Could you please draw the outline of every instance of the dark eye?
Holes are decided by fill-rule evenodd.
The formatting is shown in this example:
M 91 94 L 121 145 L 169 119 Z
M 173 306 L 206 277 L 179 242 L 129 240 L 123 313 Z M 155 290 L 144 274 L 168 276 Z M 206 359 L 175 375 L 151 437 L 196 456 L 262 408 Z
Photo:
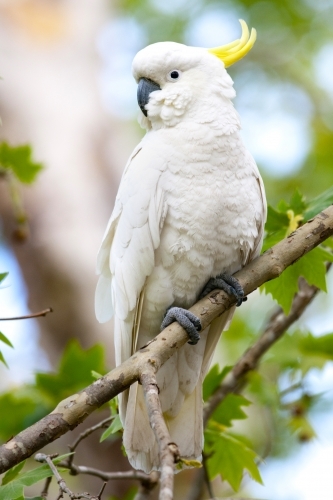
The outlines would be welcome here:
M 173 82 L 178 81 L 181 75 L 181 71 L 174 69 L 168 73 L 167 78 L 168 80 Z

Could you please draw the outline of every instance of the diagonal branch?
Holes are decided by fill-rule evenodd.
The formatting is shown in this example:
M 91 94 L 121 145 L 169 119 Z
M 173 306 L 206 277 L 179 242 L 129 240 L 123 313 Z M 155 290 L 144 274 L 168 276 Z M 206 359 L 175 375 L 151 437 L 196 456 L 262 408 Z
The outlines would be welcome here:
M 140 379 L 141 374 L 150 369 L 155 373 L 174 353 L 178 349 L 188 341 L 187 333 L 178 325 L 174 323 L 165 329 L 146 346 L 142 348 L 122 364 L 77 394 L 71 396 L 60 402 L 54 410 L 48 415 L 10 440 L 0 447 L 0 473 L 4 472 L 78 425 L 84 420 L 95 410 Z M 239 281 L 247 295 L 264 283 L 279 276 L 285 269 L 333 234 L 333 206 L 330 206 L 262 255 L 253 261 L 235 275 Z M 234 304 L 234 300 L 221 291 L 214 291 L 189 309 L 201 319 L 203 329 L 207 327 L 213 320 Z

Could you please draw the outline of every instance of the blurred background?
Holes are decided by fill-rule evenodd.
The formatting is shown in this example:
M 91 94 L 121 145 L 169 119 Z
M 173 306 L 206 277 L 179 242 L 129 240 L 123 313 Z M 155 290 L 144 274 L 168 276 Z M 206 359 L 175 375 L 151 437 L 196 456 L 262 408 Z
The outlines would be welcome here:
M 29 217 L 29 235 L 23 242 L 18 241 L 11 200 L 6 184 L 0 180 L 0 272 L 10 271 L 0 291 L 0 317 L 7 317 L 52 307 L 55 312 L 39 320 L 1 323 L 1 328 L 11 340 L 15 349 L 2 348 L 10 369 L 0 364 L 0 391 L 7 391 L 32 381 L 34 372 L 54 370 L 69 339 L 76 338 L 85 349 L 99 342 L 106 347 L 108 370 L 113 366 L 112 324 L 99 325 L 94 317 L 95 262 L 99 244 L 112 209 L 122 170 L 131 151 L 144 134 L 137 124 L 136 85 L 131 75 L 131 61 L 138 50 L 151 43 L 170 40 L 201 47 L 214 47 L 240 37 L 239 17 L 258 30 L 258 40 L 249 55 L 229 70 L 237 92 L 235 106 L 241 116 L 244 140 L 257 162 L 265 182 L 268 201 L 273 207 L 281 198 L 289 199 L 296 187 L 310 200 L 333 184 L 333 0 L 236 0 L 230 1 L 198 0 L 0 0 L 0 89 L 1 139 L 15 145 L 31 143 L 35 160 L 45 165 L 36 183 L 22 190 L 25 208 Z M 274 500 L 332 499 L 333 478 L 327 467 L 332 463 L 333 451 L 332 395 L 333 369 L 327 362 L 323 370 L 310 370 L 307 381 L 309 390 L 326 392 L 325 412 L 315 411 L 311 417 L 318 437 L 310 442 L 288 441 L 288 434 L 278 437 L 289 445 L 277 447 L 260 467 L 265 487 L 245 479 L 243 496 Z M 331 278 L 328 294 L 316 300 L 298 326 L 319 335 L 333 331 L 333 295 Z M 240 314 L 251 316 L 252 328 L 258 332 L 272 308 L 271 300 L 264 298 L 259 309 L 268 311 L 265 315 L 258 314 L 257 295 Z M 97 460 L 102 468 L 117 470 L 119 465 L 106 445 L 103 459 L 96 446 L 87 444 L 85 458 Z M 109 484 L 109 493 L 123 495 L 127 486 Z M 230 495 L 230 491 L 217 484 L 219 496 Z M 253 431 L 253 441 L 263 442 L 257 431 Z M 192 476 L 185 474 L 183 481 L 190 481 Z M 85 479 L 84 488 L 89 490 L 89 480 Z

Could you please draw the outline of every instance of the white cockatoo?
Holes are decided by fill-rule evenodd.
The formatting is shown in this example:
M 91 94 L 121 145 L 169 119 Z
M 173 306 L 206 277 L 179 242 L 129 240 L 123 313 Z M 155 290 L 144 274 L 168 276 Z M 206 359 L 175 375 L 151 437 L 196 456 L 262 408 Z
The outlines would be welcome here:
M 193 305 L 202 294 L 218 286 L 236 295 L 238 306 L 244 298 L 240 284 L 230 276 L 260 254 L 266 211 L 264 188 L 255 162 L 244 146 L 240 134 L 240 121 L 231 101 L 235 96 L 232 81 L 225 68 L 242 58 L 253 46 L 257 35 L 253 29 L 250 36 L 246 23 L 242 20 L 242 37 L 228 45 L 211 49 L 191 47 L 171 42 L 155 43 L 143 49 L 135 56 L 132 67 L 134 77 L 138 83 L 138 99 L 141 125 L 147 130 L 145 137 L 134 150 L 125 168 L 112 214 L 99 252 L 97 269 L 100 275 L 96 292 L 96 313 L 99 321 L 104 322 L 115 316 L 114 329 L 116 364 L 120 364 L 159 333 L 161 328 L 176 320 L 189 332 L 190 341 L 162 366 L 157 375 L 162 410 L 173 442 L 177 443 L 181 456 L 187 459 L 200 459 L 203 445 L 202 402 L 202 384 L 221 332 L 227 327 L 235 308 L 218 317 L 199 337 L 200 320 L 184 309 Z M 132 467 L 148 472 L 159 467 L 158 447 L 149 422 L 141 385 L 135 383 L 119 397 L 120 415 L 124 427 L 123 442 Z

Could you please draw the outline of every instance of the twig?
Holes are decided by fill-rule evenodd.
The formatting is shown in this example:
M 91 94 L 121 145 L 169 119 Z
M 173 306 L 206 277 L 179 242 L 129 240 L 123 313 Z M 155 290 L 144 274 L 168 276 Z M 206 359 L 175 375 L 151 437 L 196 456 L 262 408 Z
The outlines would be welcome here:
M 70 464 L 66 461 L 61 461 L 58 465 L 69 469 L 73 475 L 83 474 L 90 475 L 97 477 L 107 482 L 111 480 L 136 480 L 150 482 L 152 481 L 151 476 L 141 471 L 134 470 L 121 472 L 105 472 L 101 470 L 89 467 L 74 464 Z
M 53 312 L 53 310 L 52 308 L 48 308 L 39 312 L 28 315 L 13 317 L 4 318 L 0 318 L 0 322 L 1 321 L 21 320 L 35 318 L 45 316 L 49 313 Z
M 0 447 L 0 473 L 4 472 L 78 425 L 95 410 L 137 381 L 146 370 L 150 368 L 155 372 L 183 345 L 189 340 L 185 331 L 177 323 L 173 323 L 152 340 L 149 345 L 141 349 L 130 358 L 112 371 L 81 391 L 60 402 L 54 410 L 48 415 L 10 440 Z M 262 255 L 253 261 L 235 275 L 247 295 L 264 283 L 279 276 L 285 269 L 333 234 L 333 206 L 330 206 Z M 222 291 L 213 291 L 189 310 L 200 318 L 203 330 L 216 318 L 229 308 L 235 304 L 235 300 Z M 233 382 L 230 372 L 226 378 L 229 383 Z M 238 365 L 241 374 L 242 370 Z
M 48 490 L 52 480 L 52 476 L 45 479 L 44 487 L 41 493 L 41 497 L 42 499 L 46 499 L 48 494 Z
M 71 473 L 74 475 L 83 474 L 91 475 L 99 478 L 107 482 L 111 480 L 136 480 L 140 481 L 139 490 L 134 500 L 144 500 L 150 498 L 150 493 L 157 485 L 159 481 L 159 474 L 155 471 L 151 472 L 149 475 L 141 471 L 134 470 L 121 472 L 106 472 L 89 467 L 72 464 L 69 465 L 66 460 L 58 464 L 59 466 L 69 468 Z
M 79 499 L 98 500 L 102 499 L 100 495 L 104 492 L 105 485 L 104 485 L 98 496 L 93 496 L 88 493 L 83 493 L 75 494 L 68 488 L 66 483 L 59 473 L 57 468 L 51 459 L 57 455 L 52 455 L 52 456 L 41 453 L 35 454 L 35 460 L 39 462 L 46 462 L 50 468 L 53 474 L 56 479 L 59 486 L 60 490 L 58 498 L 62 498 L 65 492 L 71 499 Z
M 141 376 L 141 380 L 147 408 L 150 425 L 153 431 L 158 444 L 161 474 L 160 477 L 160 487 L 159 500 L 173 500 L 174 469 L 174 465 L 179 459 L 179 451 L 177 445 L 171 442 L 170 435 L 164 419 L 159 396 L 159 391 L 154 371 L 151 369 L 145 371 Z
M 107 483 L 105 482 L 104 482 L 97 497 L 97 500 L 101 500 L 102 495 L 105 489 Z
M 68 445 L 70 452 L 74 452 L 77 447 L 81 441 L 91 434 L 97 430 L 106 426 L 109 422 L 115 418 L 115 416 L 110 416 L 93 426 L 89 428 L 82 432 L 74 442 L 72 445 Z M 74 453 L 68 456 L 68 457 L 66 461 L 70 469 L 74 458 Z M 71 473 L 73 473 L 72 471 L 71 469 Z

